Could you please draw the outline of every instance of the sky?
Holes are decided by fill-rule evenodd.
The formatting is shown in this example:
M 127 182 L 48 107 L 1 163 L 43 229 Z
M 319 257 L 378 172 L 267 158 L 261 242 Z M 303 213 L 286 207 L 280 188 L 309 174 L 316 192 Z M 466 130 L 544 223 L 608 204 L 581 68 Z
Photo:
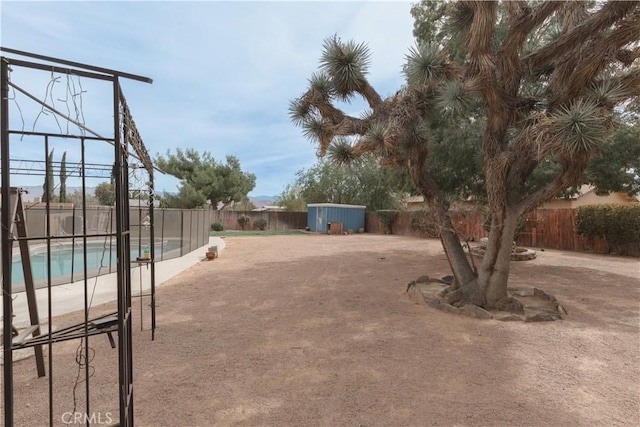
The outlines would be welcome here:
M 123 90 L 138 129 L 151 156 L 188 148 L 210 153 L 217 160 L 223 161 L 226 155 L 238 156 L 243 170 L 257 175 L 256 186 L 249 196 L 277 196 L 301 168 L 308 168 L 316 162 L 316 149 L 291 122 L 288 115 L 289 102 L 306 91 L 308 79 L 318 66 L 323 40 L 335 34 L 344 39 L 367 43 L 371 52 L 370 81 L 382 96 L 393 94 L 403 84 L 402 67 L 407 50 L 415 43 L 412 34 L 411 2 L 331 1 L 320 2 L 292 1 L 273 2 L 217 1 L 107 1 L 39 2 L 2 0 L 0 4 L 1 27 L 0 42 L 2 46 L 149 77 L 153 79 L 152 85 L 130 80 L 122 81 Z M 49 103 L 101 135 L 113 134 L 109 86 L 102 83 L 14 69 L 11 76 L 12 82 Z M 13 89 L 11 126 L 40 130 L 64 129 L 69 125 Z M 11 157 L 32 158 L 37 150 L 28 138 L 14 145 Z M 160 191 L 176 192 L 179 181 L 171 176 L 157 174 L 154 187 Z M 79 159 L 79 147 L 61 140 L 55 152 L 68 151 L 68 160 Z M 361 101 L 342 106 L 348 113 L 357 114 L 365 105 Z M 109 154 L 108 148 L 93 146 L 87 150 L 97 158 Z M 38 185 L 42 178 L 24 177 L 25 185 Z

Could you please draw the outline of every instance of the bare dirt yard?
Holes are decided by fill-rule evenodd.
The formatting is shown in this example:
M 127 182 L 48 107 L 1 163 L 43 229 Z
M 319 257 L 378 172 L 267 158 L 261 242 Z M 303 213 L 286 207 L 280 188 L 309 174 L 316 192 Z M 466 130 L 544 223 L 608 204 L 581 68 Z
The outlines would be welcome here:
M 140 332 L 139 317 L 135 318 L 134 351 L 135 423 L 140 426 L 430 426 L 639 426 L 640 422 L 640 265 L 639 259 L 545 250 L 534 260 L 512 264 L 511 286 L 536 286 L 556 296 L 569 313 L 563 321 L 539 323 L 507 322 L 473 319 L 414 304 L 405 294 L 408 282 L 425 273 L 436 278 L 451 273 L 438 241 L 394 236 L 366 235 L 342 236 L 302 235 L 261 237 L 229 237 L 219 259 L 201 262 L 158 289 L 158 327 L 155 341 L 150 340 L 148 305 L 144 305 L 145 330 Z M 92 337 L 91 411 L 117 418 L 117 357 L 104 336 Z M 16 425 L 48 425 L 47 378 L 37 379 L 32 357 L 15 364 Z M 75 361 L 76 341 L 54 346 L 54 424 L 62 426 L 61 415 L 73 409 L 72 390 L 78 371 Z M 80 382 L 76 394 L 77 411 L 84 408 L 85 384 Z M 74 320 L 75 313 L 55 320 L 59 323 Z M 133 305 L 136 316 L 141 315 L 137 300 Z M 97 307 L 94 315 L 113 307 Z

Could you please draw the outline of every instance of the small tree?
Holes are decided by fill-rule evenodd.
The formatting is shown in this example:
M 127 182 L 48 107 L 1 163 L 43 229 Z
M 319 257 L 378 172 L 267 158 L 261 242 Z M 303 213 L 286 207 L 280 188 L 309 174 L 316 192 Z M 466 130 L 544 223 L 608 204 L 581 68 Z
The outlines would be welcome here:
M 52 149 L 47 158 L 46 163 L 46 167 L 45 180 L 43 186 L 43 194 L 41 198 L 42 202 L 51 202 L 55 201 L 55 188 L 54 175 L 53 162 L 54 150 Z
M 247 216 L 242 215 L 237 219 L 238 223 L 241 227 L 242 230 L 245 230 L 245 227 L 249 224 L 251 219 Z
M 307 210 L 307 203 L 302 195 L 302 188 L 297 184 L 287 184 L 276 200 L 277 204 L 282 207 L 288 212 L 303 212 Z
M 165 193 L 161 199 L 161 206 L 165 208 L 196 209 L 205 206 L 206 202 L 206 197 L 199 192 L 188 183 L 184 182 L 180 187 L 177 194 L 171 194 Z
M 327 155 L 328 159 L 319 161 L 309 169 L 297 172 L 297 178 L 294 183 L 288 185 L 280 196 L 278 203 L 282 206 L 287 206 L 288 210 L 306 211 L 306 203 L 331 203 L 365 205 L 370 212 L 382 209 L 395 209 L 398 205 L 398 195 L 402 187 L 402 177 L 390 168 L 379 165 L 373 156 L 364 156 L 350 163 L 348 167 L 344 167 L 335 161 L 341 156 L 339 151 L 342 147 L 337 144 L 330 147 Z
M 99 205 L 100 203 L 97 198 L 93 195 L 89 194 L 85 194 L 84 198 L 81 190 L 76 190 L 69 194 L 68 194 L 66 198 L 67 202 L 73 203 L 77 207 L 81 207 L 84 199 L 87 206 L 94 205 Z
M 62 156 L 60 168 L 60 173 L 59 177 L 60 181 L 59 196 L 59 201 L 64 204 L 67 200 L 66 181 L 67 177 L 66 166 L 66 150 Z
M 160 169 L 180 179 L 182 186 L 190 185 L 189 193 L 193 190 L 209 201 L 213 209 L 223 209 L 233 203 L 242 201 L 255 186 L 256 178 L 254 174 L 242 171 L 238 158 L 231 156 L 226 156 L 226 163 L 219 163 L 206 151 L 201 154 L 192 149 L 181 150 L 177 149 L 175 154 L 167 152 L 166 157 L 157 156 L 156 163 Z
M 113 184 L 109 182 L 105 182 L 98 185 L 95 189 L 94 193 L 95 197 L 101 205 L 108 206 L 113 206 L 115 203 L 115 188 Z

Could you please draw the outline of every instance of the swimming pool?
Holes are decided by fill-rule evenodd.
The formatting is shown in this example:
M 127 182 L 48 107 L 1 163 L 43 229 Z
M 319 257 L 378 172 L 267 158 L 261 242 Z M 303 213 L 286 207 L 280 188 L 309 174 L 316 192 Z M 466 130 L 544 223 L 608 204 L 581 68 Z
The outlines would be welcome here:
M 85 269 L 89 277 L 116 272 L 117 267 L 116 250 L 115 243 L 112 247 L 108 242 L 95 241 L 87 243 L 86 269 L 84 261 L 83 245 L 79 243 L 51 243 L 51 275 L 53 284 L 68 283 L 84 279 Z M 46 246 L 39 245 L 30 248 L 30 256 L 35 285 L 46 285 L 48 260 Z M 157 260 L 173 258 L 179 256 L 180 241 L 156 242 L 155 249 Z M 12 285 L 15 291 L 23 290 L 24 278 L 19 250 L 15 249 L 12 264 Z M 135 247 L 131 247 L 131 260 L 141 257 L 145 244 L 138 246 L 137 241 Z

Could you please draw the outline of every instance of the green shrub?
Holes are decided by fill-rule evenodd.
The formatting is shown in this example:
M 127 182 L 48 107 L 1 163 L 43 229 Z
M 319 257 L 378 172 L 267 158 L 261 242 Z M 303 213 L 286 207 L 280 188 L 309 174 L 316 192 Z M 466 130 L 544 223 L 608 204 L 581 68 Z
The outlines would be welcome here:
M 598 237 L 603 238 L 608 245 L 623 245 L 633 243 L 640 244 L 640 205 L 590 205 L 579 207 L 576 212 L 575 223 L 577 232 L 586 238 L 591 239 Z
M 263 218 L 257 218 L 253 223 L 254 228 L 261 230 L 265 230 L 267 225 L 267 221 Z
M 250 222 L 250 217 L 243 215 L 241 215 L 237 220 L 242 230 L 245 230 L 246 224 L 247 226 Z
M 392 234 L 392 226 L 398 214 L 398 210 L 377 210 L 376 214 L 380 220 L 381 220 L 385 227 L 385 233 Z
M 224 230 L 223 224 L 219 222 L 214 222 L 216 223 L 211 224 L 211 229 L 214 231 L 219 232 Z

